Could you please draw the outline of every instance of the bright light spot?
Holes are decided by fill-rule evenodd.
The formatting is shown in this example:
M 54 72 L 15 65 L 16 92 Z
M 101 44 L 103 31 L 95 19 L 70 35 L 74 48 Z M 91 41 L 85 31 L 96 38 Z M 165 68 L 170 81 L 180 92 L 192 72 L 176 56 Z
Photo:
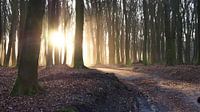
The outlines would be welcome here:
M 65 38 L 64 33 L 60 32 L 52 32 L 51 36 L 50 37 L 50 41 L 53 46 L 58 48 L 62 48 L 65 44 Z
M 74 47 L 74 33 L 70 30 L 68 30 L 65 35 L 64 31 L 55 31 L 51 33 L 49 40 L 53 48 L 53 56 L 54 58 L 55 50 L 58 50 L 59 52 L 59 56 L 60 56 L 62 61 L 64 60 L 65 52 L 66 52 L 67 61 L 66 63 L 71 66 L 73 63 Z

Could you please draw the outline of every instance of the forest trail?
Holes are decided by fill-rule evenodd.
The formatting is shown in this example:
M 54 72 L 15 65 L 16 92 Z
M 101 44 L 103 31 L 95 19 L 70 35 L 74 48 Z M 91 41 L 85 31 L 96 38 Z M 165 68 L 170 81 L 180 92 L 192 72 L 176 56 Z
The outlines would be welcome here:
M 200 112 L 200 104 L 197 103 L 197 97 L 200 96 L 200 88 L 198 84 L 195 84 L 179 81 L 167 79 L 162 78 L 155 74 L 148 74 L 136 72 L 133 71 L 132 68 L 125 67 L 123 68 L 114 68 L 98 67 L 94 69 L 96 69 L 107 73 L 113 73 L 124 83 L 130 88 L 128 89 L 136 90 L 140 93 L 138 97 L 140 111 L 143 112 L 195 112 Z

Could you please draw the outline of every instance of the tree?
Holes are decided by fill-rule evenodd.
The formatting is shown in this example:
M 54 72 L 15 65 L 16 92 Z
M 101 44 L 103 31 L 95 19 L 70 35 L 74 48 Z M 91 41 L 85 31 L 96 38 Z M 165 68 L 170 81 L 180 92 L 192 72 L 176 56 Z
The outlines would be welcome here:
M 76 8 L 75 6 L 76 14 L 76 22 L 75 37 L 75 47 L 74 62 L 74 68 L 85 68 L 83 60 L 83 45 L 82 47 L 83 43 L 83 33 L 84 17 L 84 1 L 82 0 L 76 0 Z
M 114 45 L 115 40 L 114 33 L 113 28 L 114 30 L 114 24 L 113 26 L 114 22 L 113 14 L 114 16 L 113 5 L 113 0 L 109 0 L 111 1 L 107 1 L 107 8 L 106 17 L 107 25 L 108 31 L 107 29 L 108 35 L 108 42 L 109 54 L 108 52 L 109 56 L 109 64 L 115 64 L 115 43 Z
M 148 31 L 147 32 L 148 28 L 148 25 L 147 27 L 148 22 L 148 18 L 147 14 L 148 16 L 147 4 L 146 0 L 143 0 L 143 7 L 144 21 L 144 31 L 143 29 L 144 33 L 144 38 L 143 51 L 143 61 L 146 66 L 147 62 L 147 39 L 148 33 L 147 35 Z
M 21 53 L 22 45 L 23 41 L 22 43 L 24 37 L 25 23 L 27 12 L 27 4 L 25 0 L 20 0 L 20 18 L 19 25 L 18 40 L 18 48 L 17 63 L 17 67 L 19 64 L 20 57 Z
M 127 65 L 130 64 L 130 55 L 129 51 L 130 45 L 130 39 L 128 27 L 129 22 L 128 24 L 128 17 L 127 6 L 127 2 L 128 1 L 124 0 L 123 1 L 124 10 L 123 10 L 125 18 L 125 49 L 126 63 Z
M 198 10 L 198 59 L 196 60 L 198 60 L 197 64 L 200 65 L 200 50 L 199 52 L 200 48 L 200 1 L 199 0 L 197 1 L 198 3 L 197 2 L 198 6 L 197 4 Z
M 9 39 L 8 50 L 6 55 L 6 59 L 4 61 L 4 65 L 7 66 L 9 65 L 9 63 L 11 55 L 11 50 L 12 52 L 12 56 L 13 55 L 15 55 L 15 52 L 12 51 L 16 51 L 15 50 L 15 44 L 16 36 L 16 32 L 18 24 L 18 0 L 13 0 L 11 3 L 12 14 L 11 27 L 9 35 Z
M 176 54 L 175 49 L 175 39 L 176 38 L 172 37 L 171 33 L 170 22 L 170 4 L 169 0 L 166 0 L 165 3 L 165 28 L 166 44 L 166 64 L 170 66 L 175 64 L 175 57 L 176 59 L 175 54 Z
M 2 25 L 3 27 L 2 21 L 2 17 L 3 19 L 2 14 L 2 1 L 0 1 L 0 46 L 2 46 L 1 43 L 2 45 L 3 35 L 3 28 Z M 0 55 L 0 66 L 2 66 L 1 62 L 2 58 L 2 55 Z M 0 51 L 1 54 L 3 52 L 1 51 Z M 0 50 L 2 50 L 1 48 Z
M 191 4 L 190 3 L 192 2 L 185 0 L 184 0 L 184 4 L 185 8 L 184 12 L 185 14 L 185 18 L 186 18 L 184 23 L 185 29 L 184 31 L 186 39 L 185 52 L 185 60 L 186 64 L 190 64 L 191 57 L 190 54 L 191 56 L 190 50 L 191 52 L 191 31 L 192 31 L 191 27 L 191 23 L 190 19 L 193 18 L 189 15 L 191 15 L 190 9 L 189 9 Z
M 176 3 L 176 6 L 174 7 L 178 8 L 177 11 L 178 11 L 177 14 L 178 18 L 177 19 L 177 25 L 178 23 L 177 28 L 177 64 L 183 64 L 183 33 L 182 35 L 183 32 L 182 27 L 182 23 L 181 10 L 180 12 L 181 8 L 180 10 L 181 6 L 181 0 L 178 0 L 174 3 Z
M 40 43 L 41 39 L 40 39 L 42 31 L 42 25 L 43 17 L 45 9 L 45 0 L 30 0 L 28 3 L 28 10 L 25 28 L 25 32 L 24 35 L 25 37 L 23 41 L 22 53 L 20 56 L 20 60 L 18 70 L 18 76 L 16 80 L 15 84 L 11 93 L 13 95 L 32 95 L 37 93 L 40 89 L 40 87 L 38 83 L 38 72 L 37 74 L 38 66 L 38 61 L 40 49 Z
M 0 45 L 2 41 L 2 32 L 3 34 L 2 25 L 2 1 L 0 1 Z

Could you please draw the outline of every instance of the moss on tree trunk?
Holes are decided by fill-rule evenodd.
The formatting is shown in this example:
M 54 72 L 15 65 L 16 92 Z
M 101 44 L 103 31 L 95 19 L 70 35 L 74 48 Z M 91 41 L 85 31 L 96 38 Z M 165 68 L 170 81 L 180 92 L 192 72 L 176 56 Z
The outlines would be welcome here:
M 38 63 L 40 48 L 41 39 L 40 39 L 42 31 L 42 22 L 44 13 L 45 5 L 45 0 L 30 0 L 28 3 L 28 10 L 25 28 L 23 41 L 21 54 L 20 57 L 18 69 L 18 76 L 12 91 L 11 94 L 12 95 L 16 96 L 27 95 L 33 95 L 37 93 L 41 89 L 38 83 Z
M 17 78 L 17 79 L 11 93 L 12 96 L 17 96 L 26 95 L 30 96 L 34 95 L 40 91 L 43 89 L 39 86 L 39 85 L 37 81 L 30 83 L 30 82 L 26 84 L 21 81 L 20 78 Z

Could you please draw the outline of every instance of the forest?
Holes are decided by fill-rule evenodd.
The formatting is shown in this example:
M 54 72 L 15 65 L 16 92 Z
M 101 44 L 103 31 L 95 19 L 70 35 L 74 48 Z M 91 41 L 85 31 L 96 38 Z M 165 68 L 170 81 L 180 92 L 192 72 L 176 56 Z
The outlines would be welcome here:
M 178 111 L 183 112 L 199 112 L 200 108 L 200 0 L 0 0 L 0 111 L 5 112 L 19 112 L 23 111 L 34 112 L 117 112 L 174 112 Z

